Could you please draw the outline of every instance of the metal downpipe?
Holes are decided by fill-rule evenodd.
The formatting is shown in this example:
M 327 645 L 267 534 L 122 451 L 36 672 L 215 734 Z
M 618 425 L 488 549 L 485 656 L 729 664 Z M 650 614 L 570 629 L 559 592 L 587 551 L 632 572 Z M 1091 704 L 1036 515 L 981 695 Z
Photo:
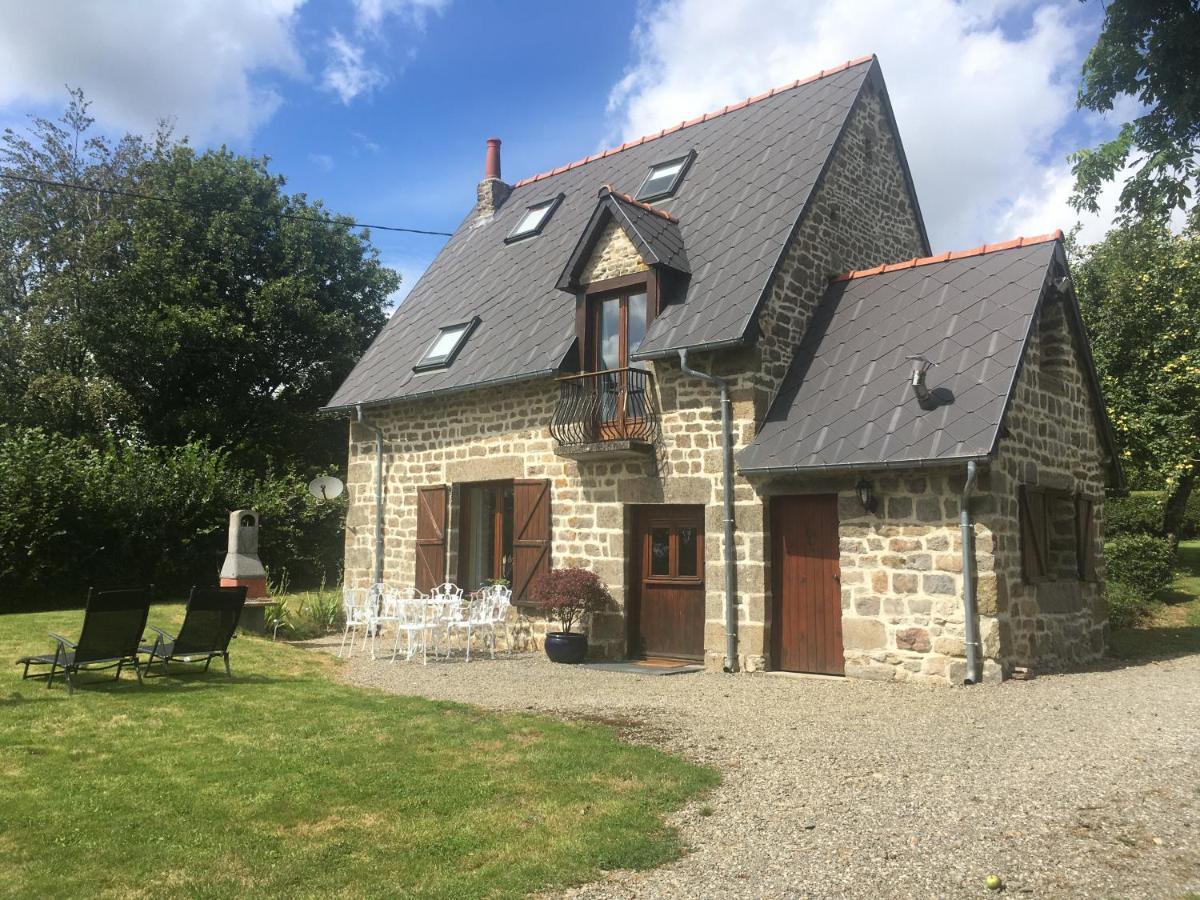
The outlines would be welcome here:
M 364 418 L 361 403 L 355 406 L 358 425 L 375 432 L 375 510 L 374 535 L 374 560 L 372 585 L 383 583 L 383 564 L 384 540 L 383 523 L 384 519 L 383 498 L 383 434 L 381 429 L 367 422 Z
M 736 599 L 736 555 L 734 543 L 735 527 L 733 465 L 733 443 L 728 380 L 690 368 L 687 361 L 687 349 L 678 351 L 682 371 L 686 374 L 716 384 L 720 390 L 722 440 L 723 444 L 724 544 L 725 596 L 724 609 L 726 640 L 724 671 L 735 672 L 738 667 L 738 629 Z
M 982 659 L 977 611 L 975 579 L 974 526 L 971 516 L 970 503 L 977 481 L 977 464 L 972 460 L 967 463 L 966 483 L 960 498 L 960 518 L 962 553 L 964 632 L 967 671 L 964 683 L 970 685 L 982 682 Z

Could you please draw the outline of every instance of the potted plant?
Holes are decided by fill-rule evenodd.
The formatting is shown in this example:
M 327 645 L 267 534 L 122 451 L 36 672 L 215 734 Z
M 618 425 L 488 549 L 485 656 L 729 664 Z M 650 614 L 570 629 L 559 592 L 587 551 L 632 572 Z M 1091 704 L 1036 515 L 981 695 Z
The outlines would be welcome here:
M 600 611 L 613 602 L 611 595 L 603 583 L 593 571 L 577 568 L 565 568 L 552 570 L 538 577 L 531 586 L 530 593 L 534 605 L 544 614 L 558 620 L 562 627 L 561 631 L 547 633 L 544 650 L 553 662 L 577 664 L 586 659 L 588 643 L 586 634 L 572 632 L 572 627 L 583 620 L 584 616 Z

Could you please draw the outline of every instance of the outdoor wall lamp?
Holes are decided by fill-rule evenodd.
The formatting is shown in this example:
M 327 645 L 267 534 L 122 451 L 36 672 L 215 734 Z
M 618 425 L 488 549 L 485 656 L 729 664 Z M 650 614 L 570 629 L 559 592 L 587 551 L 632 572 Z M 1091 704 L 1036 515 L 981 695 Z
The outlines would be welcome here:
M 861 478 L 855 486 L 858 497 L 864 509 L 868 513 L 874 513 L 877 507 L 878 502 L 873 489 L 873 482 Z

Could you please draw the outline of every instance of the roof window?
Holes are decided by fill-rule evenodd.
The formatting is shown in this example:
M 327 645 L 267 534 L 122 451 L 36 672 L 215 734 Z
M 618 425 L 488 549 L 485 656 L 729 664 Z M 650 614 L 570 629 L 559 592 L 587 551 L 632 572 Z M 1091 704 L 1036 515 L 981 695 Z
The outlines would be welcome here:
M 673 195 L 695 156 L 693 150 L 686 155 L 652 166 L 635 196 L 638 201 L 651 201 L 668 197 Z
M 443 326 L 421 359 L 413 369 L 417 371 L 448 367 L 461 349 L 469 335 L 480 322 L 480 318 L 476 317 L 466 322 Z
M 561 193 L 556 197 L 528 207 L 521 216 L 516 225 L 506 238 L 509 242 L 533 236 L 541 232 L 557 207 L 564 197 Z

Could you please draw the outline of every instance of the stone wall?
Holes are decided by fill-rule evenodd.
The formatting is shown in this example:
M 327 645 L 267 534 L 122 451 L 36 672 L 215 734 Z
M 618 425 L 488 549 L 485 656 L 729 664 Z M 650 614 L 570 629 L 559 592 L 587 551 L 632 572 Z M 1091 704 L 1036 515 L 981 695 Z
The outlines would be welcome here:
M 988 517 L 996 542 L 995 570 L 997 583 L 994 614 L 998 617 L 1000 638 L 999 658 L 1005 667 L 1030 666 L 1044 671 L 1087 662 L 1103 655 L 1107 634 L 1107 616 L 1103 596 L 1103 548 L 1106 459 L 1097 424 L 1097 414 L 1077 339 L 1068 326 L 1062 300 L 1050 291 L 1031 341 L 1005 422 L 1007 433 L 1000 443 L 992 468 L 992 491 L 996 509 Z M 1055 578 L 1031 584 L 1023 579 L 1018 495 L 1021 484 L 1037 485 L 1063 492 L 1057 515 L 1058 535 L 1052 537 L 1052 550 L 1058 558 Z M 1091 539 L 1097 564 L 1095 581 L 1081 581 L 1075 569 L 1073 505 L 1065 498 L 1078 493 L 1093 501 L 1094 530 Z
M 637 249 L 621 227 L 611 217 L 601 233 L 592 254 L 581 273 L 579 280 L 580 284 L 588 284 L 647 270 L 649 268 L 642 259 Z
M 778 494 L 837 493 L 838 503 L 843 646 L 846 676 L 870 679 L 960 684 L 965 674 L 962 549 L 959 521 L 959 498 L 965 482 L 965 467 L 916 470 L 901 474 L 880 470 L 840 476 L 795 476 L 764 479 L 759 487 L 766 502 Z M 995 595 L 991 530 L 983 523 L 976 524 L 976 556 L 979 569 L 978 592 Z M 980 618 L 985 680 L 1000 680 L 998 624 L 994 617 Z M 864 509 L 854 486 L 861 478 L 871 482 L 879 506 L 870 514 Z M 770 667 L 768 623 L 765 653 Z M 985 491 L 988 475 L 983 474 L 980 490 Z
M 868 81 L 852 111 L 836 152 L 772 284 L 759 315 L 762 360 L 756 400 L 761 420 L 778 390 L 816 306 L 825 293 L 831 276 L 848 271 L 921 256 L 928 252 L 900 158 L 897 140 L 885 111 L 881 94 Z

